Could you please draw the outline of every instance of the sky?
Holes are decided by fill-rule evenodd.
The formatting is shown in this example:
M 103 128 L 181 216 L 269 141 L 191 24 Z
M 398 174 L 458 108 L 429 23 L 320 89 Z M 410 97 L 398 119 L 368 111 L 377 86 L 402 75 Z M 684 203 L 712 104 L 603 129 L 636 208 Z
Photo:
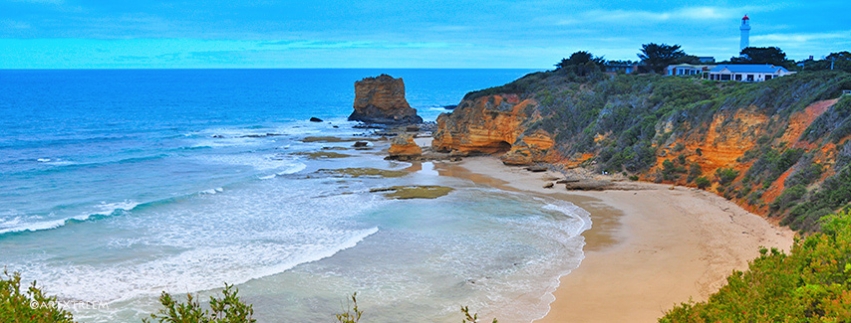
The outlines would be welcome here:
M 832 52 L 851 51 L 851 1 L 793 1 L 783 0 L 761 1 L 602 1 L 536 0 L 530 1 L 426 0 L 382 1 L 372 0 L 316 1 L 226 0 L 0 0 L 0 69 L 50 68 L 54 69 L 119 68 L 519 68 L 548 69 L 575 51 L 584 50 L 611 60 L 636 60 L 642 43 L 677 44 L 688 54 L 725 60 L 738 55 L 741 18 L 747 13 L 751 23 L 750 44 L 755 47 L 779 46 L 791 59 L 819 58 Z

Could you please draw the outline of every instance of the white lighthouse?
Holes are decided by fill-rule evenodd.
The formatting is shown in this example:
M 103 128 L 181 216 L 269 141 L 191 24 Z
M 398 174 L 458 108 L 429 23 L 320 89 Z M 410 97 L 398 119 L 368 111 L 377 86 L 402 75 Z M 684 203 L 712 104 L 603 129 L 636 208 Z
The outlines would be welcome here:
M 742 19 L 742 23 L 740 27 L 741 34 L 740 45 L 740 51 L 745 49 L 745 48 L 749 47 L 749 32 L 751 28 L 749 24 L 749 18 L 746 14 Z

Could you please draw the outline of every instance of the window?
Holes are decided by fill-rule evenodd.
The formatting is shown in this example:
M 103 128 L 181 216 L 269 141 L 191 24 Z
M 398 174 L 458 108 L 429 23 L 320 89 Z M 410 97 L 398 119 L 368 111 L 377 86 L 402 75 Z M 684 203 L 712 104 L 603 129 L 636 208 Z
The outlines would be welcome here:
M 772 75 L 765 75 L 765 80 L 769 80 L 772 79 Z
M 747 79 L 748 82 L 753 82 L 754 80 L 754 75 L 752 74 L 748 74 L 746 79 Z
M 735 80 L 738 81 L 742 81 L 742 75 L 740 74 L 736 74 L 735 76 Z

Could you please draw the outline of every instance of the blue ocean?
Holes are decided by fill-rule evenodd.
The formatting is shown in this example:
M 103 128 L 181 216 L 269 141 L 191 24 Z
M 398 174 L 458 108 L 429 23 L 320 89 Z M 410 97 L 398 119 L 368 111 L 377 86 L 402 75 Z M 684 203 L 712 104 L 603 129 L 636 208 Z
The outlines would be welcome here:
M 22 273 L 24 281 L 36 280 L 81 322 L 137 322 L 157 310 L 160 292 L 214 294 L 226 283 L 235 284 L 244 300 L 253 304 L 258 322 L 331 322 L 345 307 L 345 298 L 355 292 L 369 322 L 457 322 L 462 318 L 458 309 L 464 304 L 484 315 L 499 316 L 501 322 L 528 322 L 546 314 L 558 278 L 578 266 L 583 256 L 581 232 L 591 226 L 587 212 L 567 202 L 509 192 L 441 174 L 439 162 L 409 163 L 383 160 L 386 142 L 372 141 L 368 150 L 354 150 L 350 139 L 370 134 L 345 118 L 352 112 L 355 80 L 384 73 L 404 79 L 408 101 L 427 122 L 461 100 L 465 92 L 505 84 L 531 71 L 525 70 L 287 69 L 269 70 L 0 70 L 0 266 Z M 412 184 L 455 187 L 450 195 L 430 200 L 395 200 L 370 192 L 372 188 Z M 338 176 L 323 170 L 360 167 L 407 171 L 407 175 L 393 178 Z M 310 154 L 324 150 L 345 154 L 346 158 L 317 158 Z M 304 138 L 331 136 L 345 141 L 317 141 Z M 322 118 L 324 122 L 308 122 L 310 117 Z

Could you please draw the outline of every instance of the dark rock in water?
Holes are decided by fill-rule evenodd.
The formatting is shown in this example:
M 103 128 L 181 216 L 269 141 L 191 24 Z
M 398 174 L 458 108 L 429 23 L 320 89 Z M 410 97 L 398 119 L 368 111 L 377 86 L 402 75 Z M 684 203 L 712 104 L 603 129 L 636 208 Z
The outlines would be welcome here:
M 375 77 L 369 77 L 355 83 L 355 99 L 353 107 L 354 111 L 348 118 L 349 121 L 361 121 L 366 123 L 389 124 L 411 124 L 422 123 L 422 118 L 417 115 L 417 110 L 410 107 L 405 98 L 405 89 L 403 80 L 401 78 L 397 79 L 385 74 Z
M 222 135 L 215 134 L 217 135 L 212 135 L 212 138 L 224 138 L 224 136 Z
M 333 125 L 333 128 L 339 128 L 339 126 L 335 125 Z
M 368 146 L 368 142 L 364 141 L 356 141 L 353 145 L 353 147 L 358 148 L 362 147 L 366 147 Z
M 525 169 L 531 172 L 544 172 L 548 170 L 548 167 L 544 166 L 532 166 L 525 168 Z
M 386 126 L 382 125 L 373 124 L 365 123 L 360 123 L 352 127 L 356 129 L 383 129 L 387 128 Z
M 410 125 L 406 126 L 406 131 L 411 132 L 416 132 L 420 130 L 420 127 L 417 125 Z
M 323 120 L 319 118 L 315 117 L 312 117 L 308 120 L 311 122 L 323 122 Z
M 550 182 L 546 184 L 542 187 L 545 188 L 549 189 L 554 187 L 554 183 Z
M 243 135 L 239 137 L 241 138 L 262 138 L 269 137 L 280 136 L 283 134 L 273 133 L 268 133 L 264 134 L 253 134 Z
M 458 105 L 447 105 L 443 107 L 444 109 L 449 110 L 453 110 L 458 107 L 456 106 Z

